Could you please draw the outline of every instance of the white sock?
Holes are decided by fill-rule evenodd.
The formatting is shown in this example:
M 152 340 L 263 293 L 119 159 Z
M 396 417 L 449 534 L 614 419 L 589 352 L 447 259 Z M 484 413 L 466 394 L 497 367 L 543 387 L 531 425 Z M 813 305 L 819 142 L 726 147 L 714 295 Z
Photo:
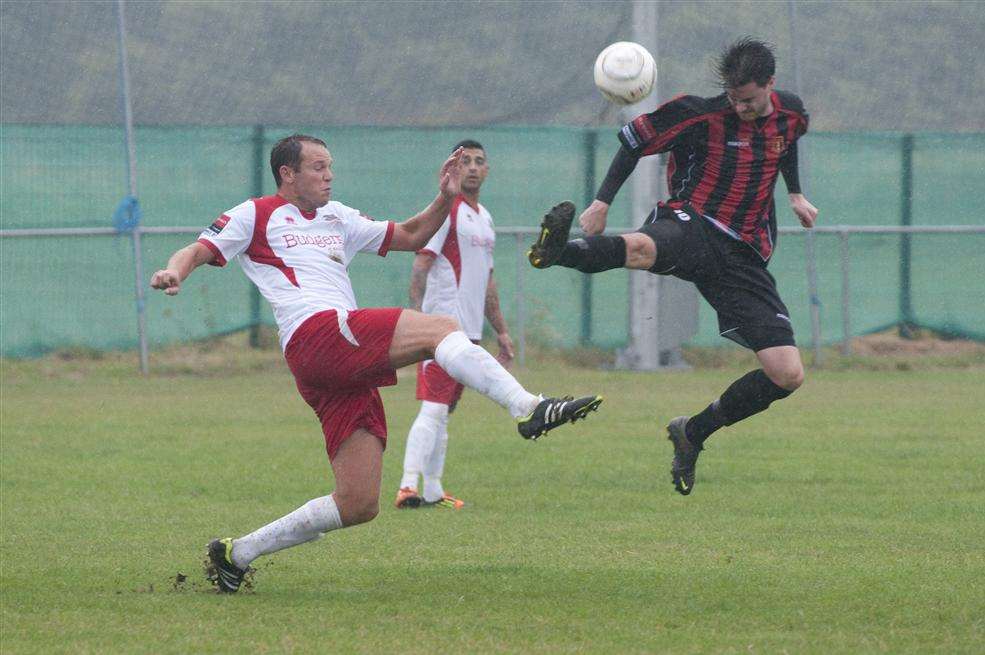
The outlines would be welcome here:
M 330 495 L 314 499 L 287 515 L 278 519 L 239 539 L 233 541 L 232 556 L 233 564 L 244 570 L 257 557 L 316 539 L 323 533 L 343 527 L 340 515 L 333 497 Z
M 447 415 L 437 436 L 432 451 L 426 461 L 423 470 L 423 496 L 426 502 L 436 502 L 444 497 L 444 490 L 441 483 L 448 443 L 447 420 Z
M 493 400 L 508 410 L 514 418 L 525 416 L 534 410 L 540 399 L 526 391 L 513 376 L 509 374 L 497 360 L 485 350 L 471 342 L 463 332 L 455 331 L 446 336 L 435 349 L 435 360 L 455 380 L 471 388 Z
M 406 447 L 403 468 L 404 472 L 400 487 L 409 487 L 417 489 L 419 476 L 423 473 L 429 456 L 434 448 L 436 440 L 443 426 L 447 422 L 448 406 L 443 404 L 423 400 L 421 408 L 409 432 Z

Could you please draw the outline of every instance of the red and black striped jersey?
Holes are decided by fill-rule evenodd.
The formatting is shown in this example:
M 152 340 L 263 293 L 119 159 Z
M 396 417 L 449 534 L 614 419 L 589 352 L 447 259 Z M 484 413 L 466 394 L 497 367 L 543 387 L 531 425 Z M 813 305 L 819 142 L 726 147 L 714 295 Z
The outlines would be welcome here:
M 794 94 L 776 90 L 771 95 L 774 113 L 754 121 L 743 121 L 733 109 L 724 93 L 715 97 L 682 96 L 669 101 L 652 112 L 638 117 L 621 129 L 619 137 L 625 147 L 638 156 L 670 152 L 667 171 L 670 206 L 689 204 L 714 222 L 715 226 L 750 245 L 766 260 L 771 256 L 776 235 L 776 222 L 773 192 L 777 178 L 791 147 L 808 130 L 808 116 L 800 99 Z

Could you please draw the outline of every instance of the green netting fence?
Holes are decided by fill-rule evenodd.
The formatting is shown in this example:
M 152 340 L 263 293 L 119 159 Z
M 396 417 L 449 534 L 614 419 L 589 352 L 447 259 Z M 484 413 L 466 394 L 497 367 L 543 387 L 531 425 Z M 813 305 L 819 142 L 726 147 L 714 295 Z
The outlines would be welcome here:
M 300 129 L 326 139 L 335 159 L 334 198 L 376 217 L 401 220 L 421 209 L 435 194 L 437 168 L 457 140 L 474 137 L 485 145 L 492 168 L 481 197 L 499 227 L 535 226 L 544 210 L 564 198 L 585 206 L 618 146 L 615 128 L 538 127 L 422 128 L 308 127 Z M 823 225 L 894 226 L 982 225 L 985 221 L 985 134 L 812 133 L 805 141 L 810 160 L 809 198 L 820 208 Z M 137 344 L 132 245 L 128 235 L 11 237 L 0 238 L 0 351 L 7 357 L 33 356 L 62 348 L 129 349 Z M 849 239 L 851 334 L 859 335 L 904 323 L 985 340 L 984 234 L 852 234 Z M 111 227 L 114 209 L 127 192 L 126 157 L 120 128 L 5 125 L 0 130 L 0 226 L 3 230 Z M 249 197 L 275 191 L 266 161 L 272 144 L 293 129 L 258 127 L 137 127 L 137 183 L 144 227 L 207 226 L 221 212 Z M 627 274 L 622 270 L 588 278 L 567 270 L 532 271 L 522 260 L 516 237 L 501 234 L 496 251 L 497 277 L 506 319 L 514 324 L 522 311 L 527 341 L 566 347 L 582 344 L 611 349 L 627 344 Z M 209 337 L 274 322 L 269 310 L 240 271 L 210 269 L 196 272 L 176 298 L 149 293 L 146 301 L 148 338 L 151 347 Z M 394 252 L 383 260 L 368 255 L 355 260 L 350 271 L 361 306 L 405 306 L 411 256 Z M 802 236 L 783 235 L 771 265 L 802 344 L 810 339 L 810 307 Z M 822 339 L 829 344 L 843 338 L 841 242 L 837 234 L 816 235 Z M 142 251 L 146 278 L 194 234 L 143 234 Z M 712 313 L 702 303 L 695 345 L 723 345 Z M 612 227 L 629 227 L 639 220 L 629 215 L 628 194 L 623 192 L 611 210 Z M 798 225 L 784 203 L 782 182 L 778 189 L 781 227 Z

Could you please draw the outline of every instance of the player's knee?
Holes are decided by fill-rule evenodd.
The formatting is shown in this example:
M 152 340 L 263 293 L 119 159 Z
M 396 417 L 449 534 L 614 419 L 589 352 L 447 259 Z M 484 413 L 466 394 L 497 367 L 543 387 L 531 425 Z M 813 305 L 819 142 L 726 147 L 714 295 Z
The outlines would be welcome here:
M 433 351 L 444 338 L 453 332 L 462 330 L 456 318 L 445 315 L 433 315 L 429 316 L 431 332 L 430 347 L 430 353 L 433 357 Z
M 338 508 L 343 525 L 348 527 L 368 522 L 374 519 L 379 512 L 379 495 L 368 489 L 361 489 L 354 486 L 347 489 L 337 488 L 333 495 Z
M 344 524 L 348 527 L 361 524 L 366 523 L 374 519 L 379 514 L 379 500 L 377 496 L 372 498 L 353 498 L 340 509 Z
M 797 390 L 803 384 L 805 376 L 804 370 L 802 364 L 798 361 L 794 362 L 766 371 L 769 378 L 778 386 L 790 392 Z

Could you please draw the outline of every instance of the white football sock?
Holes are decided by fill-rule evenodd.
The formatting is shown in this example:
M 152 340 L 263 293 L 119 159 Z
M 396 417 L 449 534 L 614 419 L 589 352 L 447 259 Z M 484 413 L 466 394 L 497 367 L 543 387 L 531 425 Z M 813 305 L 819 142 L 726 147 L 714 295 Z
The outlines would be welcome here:
M 526 391 L 513 376 L 509 374 L 497 360 L 481 347 L 471 342 L 463 331 L 454 331 L 445 337 L 435 349 L 435 360 L 455 380 L 491 399 L 507 409 L 514 418 L 520 418 L 532 412 L 541 399 Z
M 331 495 L 314 499 L 287 515 L 278 519 L 239 539 L 233 540 L 232 559 L 234 564 L 241 569 L 247 568 L 252 561 L 258 557 L 319 538 L 323 533 L 343 527 L 340 515 L 333 497 Z
M 447 414 L 434 443 L 432 451 L 425 462 L 423 470 L 423 496 L 426 502 L 436 502 L 444 497 L 444 490 L 441 483 L 448 443 Z
M 418 477 L 423 473 L 430 454 L 434 448 L 437 437 L 443 427 L 447 423 L 448 411 L 448 405 L 427 401 L 423 401 L 419 413 L 411 427 L 407 441 L 403 468 L 404 472 L 400 487 L 418 488 Z

